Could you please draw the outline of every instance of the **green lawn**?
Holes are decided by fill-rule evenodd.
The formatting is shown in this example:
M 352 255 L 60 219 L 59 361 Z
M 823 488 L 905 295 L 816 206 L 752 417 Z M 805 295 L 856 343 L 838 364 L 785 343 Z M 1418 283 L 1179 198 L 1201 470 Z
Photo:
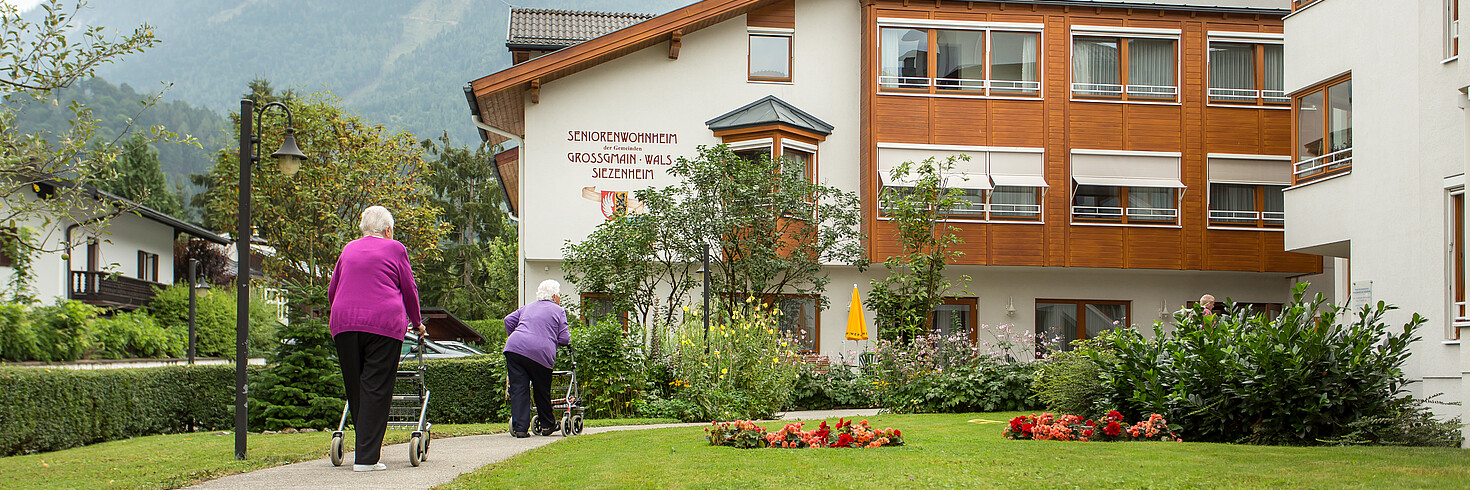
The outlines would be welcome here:
M 261 435 L 251 434 L 248 438 L 248 460 L 234 460 L 234 434 L 217 435 L 213 432 L 147 436 L 46 453 L 0 458 L 0 487 L 8 487 L 21 481 L 26 488 L 176 488 L 233 474 L 325 457 L 331 438 L 331 432 Z M 503 423 L 488 424 L 434 425 L 434 438 L 506 432 L 507 426 Z M 670 423 L 672 419 L 615 419 L 611 420 L 587 420 L 586 425 L 590 427 L 647 423 Z M 407 442 L 410 432 L 390 429 L 385 436 L 384 445 Z M 351 450 L 353 437 L 349 430 L 344 445 Z
M 868 418 L 874 426 L 902 429 L 907 443 L 905 447 L 872 449 L 738 449 L 708 446 L 702 428 L 676 428 L 586 435 L 555 443 L 465 475 L 444 488 L 573 488 L 756 487 L 760 488 L 1033 487 L 1131 488 L 1146 487 L 1463 487 L 1470 483 L 1470 451 L 1444 448 L 1357 447 L 1277 447 L 1198 443 L 1091 443 L 1040 441 L 1009 441 L 1000 437 L 1004 422 L 1018 413 L 889 415 Z M 773 431 L 781 426 L 774 422 L 763 425 Z

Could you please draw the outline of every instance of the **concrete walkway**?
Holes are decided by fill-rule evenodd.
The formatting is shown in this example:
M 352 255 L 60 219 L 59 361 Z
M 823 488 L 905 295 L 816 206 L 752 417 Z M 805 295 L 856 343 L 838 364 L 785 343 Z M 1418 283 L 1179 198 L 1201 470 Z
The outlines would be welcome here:
M 510 458 L 520 453 L 562 440 L 562 436 L 534 437 L 518 439 L 505 433 L 436 439 L 431 442 L 429 459 L 416 468 L 408 463 L 408 447 L 407 443 L 384 447 L 382 460 L 389 470 L 357 473 L 352 471 L 350 452 L 346 454 L 343 467 L 334 467 L 327 458 L 270 468 L 208 481 L 190 488 L 211 489 L 258 489 L 262 488 L 343 489 L 373 488 L 426 489 L 452 481 L 460 475 Z M 781 420 L 816 420 L 843 417 L 863 417 L 875 415 L 878 409 L 840 410 L 789 412 L 782 414 Z M 614 431 L 703 426 L 707 423 L 620 426 L 585 429 L 584 434 L 594 434 Z

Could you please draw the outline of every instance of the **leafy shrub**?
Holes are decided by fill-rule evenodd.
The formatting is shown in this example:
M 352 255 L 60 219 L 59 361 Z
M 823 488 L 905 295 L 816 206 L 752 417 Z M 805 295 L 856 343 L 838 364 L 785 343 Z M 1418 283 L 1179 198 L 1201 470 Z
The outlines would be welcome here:
M 769 418 L 788 403 L 797 368 L 791 340 L 782 337 L 778 328 L 776 308 L 767 309 L 752 300 L 719 311 L 733 311 L 727 318 L 714 319 L 711 323 L 708 340 L 704 338 L 703 319 L 691 314 L 679 328 L 675 339 L 677 351 L 672 364 L 678 390 L 674 397 L 697 406 L 698 410 L 682 420 L 724 420 Z
M 495 354 L 502 352 L 508 336 L 504 329 L 504 323 L 503 319 L 486 319 L 482 320 L 471 320 L 464 322 L 486 339 L 481 342 L 472 344 L 476 347 L 488 353 Z
M 802 410 L 821 410 L 839 408 L 871 407 L 877 403 L 877 392 L 874 386 L 874 379 L 862 375 L 860 371 L 843 364 L 836 364 L 823 369 L 814 364 L 802 363 L 799 367 L 797 376 L 792 389 L 792 398 L 789 404 L 791 408 Z
M 1292 302 L 1274 319 L 1228 305 L 1229 314 L 1205 315 L 1199 311 L 1177 313 L 1175 331 L 1161 334 L 1156 323 L 1154 339 L 1145 339 L 1132 329 L 1123 329 L 1110 338 L 1117 357 L 1115 362 L 1094 354 L 1093 360 L 1107 367 L 1106 381 L 1111 399 L 1127 414 L 1160 413 L 1183 426 L 1193 440 L 1204 441 L 1305 444 L 1342 437 L 1354 431 L 1350 424 L 1366 418 L 1394 417 L 1407 381 L 1401 368 L 1409 355 L 1408 345 L 1417 340 L 1413 331 L 1426 320 L 1416 314 L 1402 328 L 1391 331 L 1381 318 L 1394 307 L 1382 303 L 1359 310 L 1353 320 L 1345 307 L 1327 305 L 1320 294 L 1311 302 L 1304 301 L 1305 283 L 1294 288 Z
M 1463 441 L 1462 424 L 1459 416 L 1440 421 L 1425 403 L 1444 403 L 1433 400 L 1437 395 L 1426 399 L 1417 399 L 1407 396 L 1392 400 L 1388 415 L 1363 417 L 1346 424 L 1346 433 L 1338 437 L 1321 442 L 1343 445 L 1373 445 L 1459 447 Z
M 1104 382 L 1104 365 L 1111 366 L 1117 361 L 1106 338 L 1113 331 L 1106 331 L 1102 336 L 1075 341 L 1073 350 L 1055 353 L 1050 357 L 1036 363 L 1035 378 L 1031 388 L 1038 402 L 1050 413 L 1075 414 L 1097 419 L 1111 407 L 1108 387 Z M 1094 358 L 1100 358 L 1102 362 L 1094 361 Z
M 69 300 L 59 300 L 56 304 L 49 306 L 35 306 L 11 303 L 0 305 L 0 360 L 19 361 L 65 362 L 80 359 L 94 349 L 92 330 L 92 324 L 98 313 L 98 309 L 80 302 Z
M 30 319 L 31 306 L 15 303 L 0 303 L 0 360 L 17 362 L 37 359 L 41 348 L 39 336 Z
M 234 288 L 217 287 L 213 289 L 198 291 L 196 299 L 196 355 L 203 357 L 221 357 L 231 359 L 235 358 L 236 318 L 237 299 Z M 159 290 L 153 299 L 144 309 L 158 325 L 170 332 L 182 332 L 187 339 L 189 312 L 189 285 L 181 282 Z M 270 354 L 275 343 L 275 329 L 278 324 L 273 308 L 266 304 L 261 296 L 253 295 L 251 301 L 249 343 L 251 356 L 264 356 Z
M 93 338 L 98 352 L 89 357 L 109 359 L 140 358 L 174 358 L 186 356 L 187 347 L 187 332 L 169 331 L 156 324 L 152 317 L 143 312 L 119 312 L 108 318 L 96 319 L 93 325 Z
M 963 334 L 949 336 L 931 335 L 917 337 L 910 342 L 881 340 L 875 345 L 874 356 L 877 360 L 868 366 L 875 379 L 879 406 L 901 413 L 992 411 L 1026 410 L 1034 408 L 1036 403 L 1029 390 L 1035 376 L 1031 361 L 1015 361 L 1001 352 L 983 352 Z
M 634 414 L 634 405 L 644 387 L 642 350 L 639 341 L 625 333 L 621 324 L 616 321 L 600 321 L 590 325 L 573 327 L 571 334 L 571 344 L 576 354 L 578 379 L 581 384 L 583 396 L 591 416 L 624 417 Z M 568 355 L 560 355 L 557 359 L 558 369 L 569 369 Z
M 80 370 L 29 368 L 0 368 L 0 433 L 0 455 L 6 456 L 31 452 L 59 450 L 88 444 L 144 435 L 230 428 L 233 424 L 234 366 L 203 365 L 152 368 Z

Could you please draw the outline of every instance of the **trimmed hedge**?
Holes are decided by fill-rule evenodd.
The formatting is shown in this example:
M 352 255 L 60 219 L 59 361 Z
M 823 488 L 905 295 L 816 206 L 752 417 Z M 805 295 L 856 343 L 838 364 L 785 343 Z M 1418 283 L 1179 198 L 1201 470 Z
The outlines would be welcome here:
M 0 368 L 0 438 L 0 455 L 6 456 L 31 452 L 50 451 L 143 435 L 227 428 L 233 425 L 234 366 L 225 365 L 95 370 L 75 370 L 28 368 Z
M 211 365 L 91 370 L 0 367 L 0 456 L 57 450 L 137 436 L 233 428 L 234 365 Z M 428 417 L 432 423 L 482 423 L 507 421 L 510 413 L 505 393 L 506 372 L 502 355 L 480 356 L 426 361 L 428 388 L 432 391 Z M 261 367 L 251 365 L 249 376 L 254 381 L 264 373 Z M 252 411 L 259 410 L 261 405 L 251 400 Z

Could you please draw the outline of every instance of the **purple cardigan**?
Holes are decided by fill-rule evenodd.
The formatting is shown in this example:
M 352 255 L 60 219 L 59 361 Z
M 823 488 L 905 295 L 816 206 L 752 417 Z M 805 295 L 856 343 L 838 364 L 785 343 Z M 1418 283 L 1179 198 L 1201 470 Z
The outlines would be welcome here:
M 549 369 L 553 366 L 558 345 L 568 345 L 570 341 L 569 327 L 565 311 L 562 307 L 549 300 L 540 300 L 526 305 L 504 318 L 506 332 L 509 336 L 504 351 L 522 355 Z
M 331 306 L 329 321 L 330 332 L 334 336 L 345 331 L 360 331 L 402 340 L 409 326 L 421 324 L 418 294 L 414 277 L 405 246 L 398 241 L 374 236 L 367 236 L 347 243 L 338 259 L 328 287 L 328 301 Z

